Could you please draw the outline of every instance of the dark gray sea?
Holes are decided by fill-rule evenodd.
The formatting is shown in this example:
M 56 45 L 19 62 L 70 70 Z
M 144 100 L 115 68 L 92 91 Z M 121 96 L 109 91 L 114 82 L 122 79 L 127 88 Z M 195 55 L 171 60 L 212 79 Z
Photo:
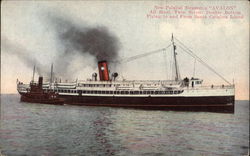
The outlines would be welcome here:
M 21 156 L 25 155 L 32 156 L 52 156 L 56 155 L 69 156 L 75 155 L 96 156 L 107 156 L 111 155 L 124 156 L 158 156 L 191 155 L 198 156 L 202 155 L 209 156 L 234 156 L 247 155 L 249 148 L 249 101 L 236 101 L 236 109 L 235 114 L 209 113 L 207 112 L 185 112 L 163 111 L 150 111 L 118 108 L 98 107 L 74 106 L 67 105 L 61 106 L 39 104 L 21 103 L 19 95 L 14 94 L 10 95 L 1 95 L 1 107 L 0 148 L 2 155 L 11 156 Z

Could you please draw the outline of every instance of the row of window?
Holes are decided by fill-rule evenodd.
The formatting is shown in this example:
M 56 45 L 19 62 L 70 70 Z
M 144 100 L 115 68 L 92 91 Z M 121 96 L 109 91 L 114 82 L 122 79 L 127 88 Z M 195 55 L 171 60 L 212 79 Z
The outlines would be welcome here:
M 202 84 L 202 81 L 195 81 L 195 84 Z
M 77 86 L 86 87 L 110 87 L 113 85 L 111 84 L 80 84 Z M 115 86 L 114 84 L 113 86 Z
M 95 91 L 79 90 L 64 90 L 58 89 L 60 90 L 54 90 L 60 93 L 71 93 L 88 94 L 179 94 L 183 92 L 183 89 L 182 91 L 178 90 L 180 91 L 97 91 L 93 90 Z
M 131 86 L 128 84 L 121 84 L 123 85 L 117 84 L 112 84 L 114 85 L 110 84 L 80 84 L 77 86 L 86 87 L 105 87 L 120 86 Z M 145 85 L 148 86 L 152 86 L 153 84 L 147 84 Z M 154 84 L 155 87 L 156 85 L 157 87 L 157 84 Z

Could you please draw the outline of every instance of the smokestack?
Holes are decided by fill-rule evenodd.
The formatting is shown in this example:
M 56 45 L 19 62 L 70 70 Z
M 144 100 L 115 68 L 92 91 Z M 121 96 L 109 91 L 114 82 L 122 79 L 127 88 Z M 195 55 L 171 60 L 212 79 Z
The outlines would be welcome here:
M 116 72 L 114 73 L 112 73 L 113 80 L 115 81 L 116 77 L 118 77 L 118 73 Z
M 100 81 L 109 81 L 110 79 L 109 78 L 109 74 L 107 61 L 99 61 L 98 64 L 99 73 Z
M 38 81 L 38 85 L 40 89 L 42 89 L 43 81 L 43 77 L 39 77 Z
M 97 73 L 93 73 L 92 76 L 92 80 L 97 81 Z

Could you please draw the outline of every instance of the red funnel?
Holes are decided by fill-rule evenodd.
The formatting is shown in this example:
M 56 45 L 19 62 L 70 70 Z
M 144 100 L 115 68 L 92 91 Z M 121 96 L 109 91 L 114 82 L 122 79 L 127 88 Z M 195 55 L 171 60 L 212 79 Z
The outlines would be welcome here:
M 100 81 L 109 81 L 109 73 L 108 68 L 107 61 L 99 61 L 98 64 L 99 73 Z

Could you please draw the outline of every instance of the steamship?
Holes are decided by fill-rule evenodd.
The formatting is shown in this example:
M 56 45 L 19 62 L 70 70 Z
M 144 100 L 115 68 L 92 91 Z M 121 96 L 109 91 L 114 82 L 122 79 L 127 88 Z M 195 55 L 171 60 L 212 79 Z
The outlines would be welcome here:
M 180 46 L 183 50 L 185 47 L 181 42 L 172 36 L 170 45 L 162 49 L 155 51 L 156 52 L 163 50 L 165 50 L 170 47 L 172 52 L 174 63 L 175 78 L 172 80 L 117 80 L 118 73 L 109 74 L 108 62 L 104 60 L 98 62 L 98 68 L 99 74 L 95 73 L 93 74 L 91 79 L 83 80 L 84 81 L 79 80 L 72 82 L 60 82 L 54 81 L 51 74 L 50 82 L 42 82 L 42 77 L 39 77 L 39 82 L 42 83 L 42 89 L 46 92 L 52 91 L 59 95 L 59 97 L 64 99 L 64 104 L 74 105 L 95 106 L 114 107 L 133 108 L 155 110 L 165 110 L 188 111 L 196 111 L 217 112 L 234 113 L 235 89 L 234 84 L 231 84 L 218 73 L 214 71 L 216 74 L 228 83 L 228 85 L 215 85 L 203 86 L 203 80 L 195 77 L 182 79 L 181 80 L 176 58 L 176 50 L 177 46 L 175 39 L 180 42 Z M 21 96 L 25 95 L 30 89 L 30 85 L 18 81 L 17 85 L 17 89 Z M 185 50 L 189 53 L 193 53 L 191 55 L 210 69 L 213 69 L 206 64 L 190 50 Z M 34 83 L 34 70 L 32 83 Z M 151 52 L 145 55 L 151 54 Z M 50 73 L 53 73 L 52 69 Z

